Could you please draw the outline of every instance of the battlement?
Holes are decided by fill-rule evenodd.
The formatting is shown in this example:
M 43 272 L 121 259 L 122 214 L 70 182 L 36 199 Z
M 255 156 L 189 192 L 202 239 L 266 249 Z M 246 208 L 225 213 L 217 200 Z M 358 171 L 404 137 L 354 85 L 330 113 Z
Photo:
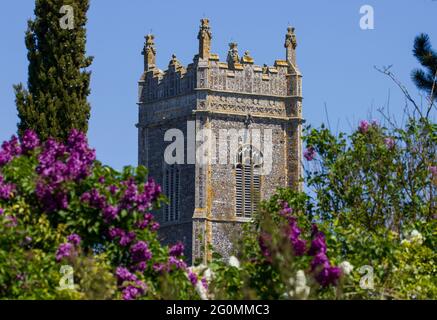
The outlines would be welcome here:
M 289 97 L 298 97 L 302 96 L 301 87 L 301 74 L 297 66 L 295 52 L 297 44 L 293 28 L 289 27 L 285 39 L 286 56 L 284 60 L 276 60 L 273 66 L 255 64 L 248 50 L 240 57 L 237 43 L 230 43 L 226 61 L 221 61 L 218 54 L 211 53 L 211 45 L 212 35 L 208 19 L 202 19 L 198 36 L 199 44 L 199 51 L 194 57 L 193 62 L 185 67 L 178 60 L 174 54 L 170 60 L 167 70 L 163 71 L 156 66 L 156 50 L 153 35 L 147 34 L 143 52 L 144 58 L 144 72 L 140 80 L 140 91 L 139 96 L 140 104 L 146 104 L 154 101 L 192 93 L 197 90 L 206 90 L 258 95 Z

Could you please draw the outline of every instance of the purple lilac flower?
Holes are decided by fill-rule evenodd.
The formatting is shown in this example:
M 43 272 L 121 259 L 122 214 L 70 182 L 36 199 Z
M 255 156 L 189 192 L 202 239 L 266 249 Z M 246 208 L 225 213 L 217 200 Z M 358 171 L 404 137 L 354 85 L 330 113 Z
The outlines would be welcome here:
M 330 266 L 330 263 L 328 258 L 324 252 L 320 252 L 314 256 L 314 258 L 311 263 L 311 271 L 316 271 L 314 270 L 326 268 Z
M 126 186 L 123 196 L 121 200 L 121 208 L 130 210 L 136 206 L 136 209 L 140 212 L 144 212 L 150 210 L 152 206 L 152 202 L 158 197 L 161 192 L 161 187 L 157 184 L 151 178 L 144 186 L 142 192 L 139 192 L 139 189 L 134 180 L 135 179 L 130 179 L 122 184 Z
M 56 261 L 59 262 L 63 259 L 71 256 L 73 252 L 73 245 L 70 243 L 64 243 L 60 245 L 56 253 Z
M 4 209 L 0 208 L 0 216 L 3 215 L 4 211 Z
M 314 257 L 311 263 L 311 270 L 316 273 L 315 278 L 319 283 L 322 286 L 336 285 L 338 280 L 341 275 L 341 268 L 331 266 L 331 264 L 326 254 L 327 248 L 324 234 L 318 230 L 317 226 L 313 224 L 312 231 L 312 235 L 313 239 L 309 253 L 309 255 L 315 256 Z
M 38 182 L 36 187 L 35 192 L 38 198 L 47 212 L 54 212 L 58 210 L 64 210 L 68 208 L 68 197 L 67 193 L 61 190 L 57 191 L 53 186 L 45 184 L 41 182 Z
M 133 179 L 129 179 L 129 180 L 123 183 L 127 187 L 121 200 L 121 208 L 128 209 L 132 209 L 133 205 L 136 201 L 137 200 L 138 188 Z
M 67 237 L 68 242 L 76 246 L 79 246 L 81 242 L 81 237 L 79 235 L 75 234 L 71 234 L 71 235 Z
M 24 275 L 20 273 L 21 274 L 17 274 L 16 276 L 16 280 L 20 281 L 24 281 L 25 280 L 25 276 Z
M 112 241 L 116 238 L 120 238 L 119 244 L 125 247 L 129 245 L 136 237 L 136 235 L 134 231 L 126 233 L 123 229 L 119 228 L 110 228 L 108 232 L 109 237 Z
M 134 300 L 140 296 L 144 294 L 147 289 L 147 285 L 143 282 L 139 280 L 135 280 L 135 287 L 134 285 L 130 285 L 125 288 L 122 292 L 122 296 L 123 300 Z
M 0 199 L 5 200 L 10 200 L 13 195 L 13 191 L 14 192 L 16 187 L 15 186 L 14 184 L 6 183 L 5 184 L 4 179 L 0 174 Z
M 131 285 L 127 287 L 122 291 L 122 296 L 123 300 L 127 300 L 127 301 L 131 300 L 135 300 L 140 294 L 140 290 L 139 289 Z
M 122 267 L 118 267 L 116 270 L 116 276 L 118 281 L 120 285 L 124 282 L 133 282 L 137 280 L 137 276 L 133 274 L 126 268 Z
M 297 256 L 303 256 L 305 253 L 307 249 L 307 244 L 306 240 L 302 239 L 297 239 L 292 242 L 294 253 Z
M 23 153 L 26 153 L 31 151 L 38 147 L 40 143 L 40 141 L 37 135 L 34 131 L 30 130 L 26 130 L 21 138 L 21 144 Z
M 92 207 L 103 211 L 103 216 L 109 220 L 111 220 L 115 219 L 116 213 L 114 208 L 107 205 L 107 200 L 105 196 L 100 194 L 98 190 L 94 188 L 91 191 L 83 193 L 80 199 L 82 201 L 81 202 L 89 204 Z M 118 214 L 118 209 L 117 212 Z
M 118 207 L 109 205 L 108 205 L 104 208 L 103 213 L 104 220 L 107 222 L 110 222 L 116 219 L 118 215 L 119 211 Z
M 384 139 L 384 144 L 386 145 L 387 149 L 393 149 L 395 145 L 395 142 L 393 138 L 388 137 Z
M 121 246 L 125 247 L 129 245 L 136 237 L 136 236 L 135 232 L 131 231 L 133 232 L 124 233 L 122 234 L 119 242 Z
M 330 285 L 337 285 L 338 280 L 341 276 L 341 269 L 338 267 L 330 267 L 332 266 L 322 269 L 315 277 L 321 286 L 326 287 Z
M 283 203 L 282 201 L 282 209 L 281 209 L 279 214 L 284 217 L 288 218 L 291 214 L 292 212 L 292 210 L 289 206 L 288 202 L 284 201 Z
M 20 155 L 22 151 L 20 145 L 16 136 L 12 136 L 10 140 L 8 141 L 3 142 L 0 152 L 0 167 L 5 165 L 11 161 L 15 157 Z
M 106 206 L 106 200 L 107 200 L 105 196 L 100 194 L 98 190 L 96 189 L 92 189 L 89 193 L 89 199 L 88 201 L 90 206 L 95 208 L 98 209 L 103 210 Z M 88 196 L 85 196 L 85 198 L 86 200 Z
M 167 268 L 166 264 L 160 263 L 155 263 L 153 266 L 153 270 L 156 272 L 161 273 L 166 270 L 167 270 Z
M 147 213 L 144 215 L 144 219 L 140 221 L 137 223 L 137 227 L 142 230 L 146 229 L 149 226 L 153 219 L 153 215 L 149 213 Z
M 433 176 L 437 176 L 437 166 L 429 166 L 429 171 L 432 175 Z
M 25 245 L 26 244 L 30 244 L 33 240 L 32 237 L 28 236 L 26 236 L 24 240 Z
M 172 256 L 170 256 L 168 262 L 169 267 L 175 266 L 177 270 L 178 269 L 185 270 L 187 268 L 187 264 L 184 261 Z
M 158 231 L 160 227 L 160 224 L 158 222 L 154 222 L 154 224 L 153 222 L 150 228 L 151 231 Z
M 99 184 L 104 184 L 105 182 L 105 177 L 101 176 L 101 178 L 100 176 L 98 180 Z
M 17 226 L 18 222 L 16 217 L 14 216 L 8 215 L 10 216 L 6 216 L 6 218 L 9 222 L 10 223 L 6 224 L 6 227 L 12 228 Z
M 143 241 L 139 241 L 131 247 L 130 251 L 132 259 L 135 262 L 147 261 L 151 259 L 152 258 L 152 254 L 148 247 L 147 243 Z
M 201 282 L 204 288 L 204 289 L 208 290 L 208 283 L 206 278 L 204 277 L 202 277 Z
M 140 262 L 134 266 L 133 265 L 134 270 L 141 272 L 144 272 L 147 268 L 147 263 L 144 261 L 142 261 Z
M 367 133 L 369 129 L 370 125 L 367 120 L 363 120 L 361 121 L 360 122 L 359 127 L 359 131 L 363 134 Z
M 72 154 L 77 154 L 80 160 L 81 164 L 81 169 L 77 172 L 78 174 L 75 178 L 81 178 L 85 177 L 89 174 L 89 170 L 96 158 L 95 150 L 90 148 L 89 148 L 87 140 L 85 134 L 77 130 L 73 129 L 70 134 L 68 138 L 67 145 L 68 151 Z
M 82 194 L 80 198 L 80 201 L 85 203 L 89 203 L 90 199 L 91 199 L 91 195 L 90 192 L 86 192 Z
M 309 255 L 314 256 L 321 252 L 326 254 L 327 248 L 325 240 L 325 235 L 321 232 L 318 231 L 315 235 L 311 243 L 311 245 L 310 249 L 308 253 Z
M 12 156 L 10 156 L 10 154 L 3 151 L 0 151 L 0 167 L 4 166 L 5 165 L 11 161 L 12 160 Z
M 53 183 L 56 182 L 61 182 L 63 177 L 67 172 L 65 163 L 59 160 L 60 158 L 64 158 L 66 151 L 66 147 L 61 143 L 53 139 L 49 139 L 45 142 L 43 150 L 38 157 L 39 164 L 36 169 L 37 173 L 42 177 L 48 180 Z
M 8 141 L 3 142 L 1 147 L 0 154 L 0 167 L 4 166 L 5 165 L 11 161 L 19 152 L 17 151 L 22 151 L 17 149 L 17 139 L 15 136 L 11 136 L 13 137 Z
M 258 240 L 261 251 L 266 260 L 271 262 L 271 253 L 269 248 L 267 244 L 271 242 L 271 235 L 268 234 L 264 232 L 259 236 Z
M 109 192 L 113 195 L 115 195 L 118 191 L 118 187 L 114 185 L 110 185 L 108 188 Z
M 198 276 L 194 273 L 191 271 L 190 270 L 188 274 L 188 278 L 194 287 L 195 285 L 196 287 L 198 280 Z
M 125 233 L 125 231 L 123 229 L 119 228 L 110 228 L 108 233 L 111 240 L 115 239 L 115 238 L 123 236 Z
M 290 219 L 289 217 L 289 238 L 291 243 L 293 247 L 294 253 L 297 256 L 301 256 L 305 254 L 306 250 L 306 241 L 302 239 L 299 238 L 301 233 L 301 231 L 297 225 L 297 221 L 295 217 L 291 217 Z
M 65 209 L 68 205 L 68 198 L 66 194 L 62 189 L 62 184 L 67 181 L 77 181 L 82 179 L 89 175 L 93 163 L 95 159 L 95 151 L 88 147 L 85 135 L 73 129 L 66 145 L 53 139 L 49 139 L 44 143 L 42 152 L 38 155 L 38 164 L 36 171 L 40 178 L 37 185 L 37 196 L 47 211 L 53 211 Z M 56 199 L 52 201 L 49 197 L 55 193 Z
M 311 161 L 314 160 L 315 156 L 316 156 L 316 152 L 314 148 L 314 147 L 311 146 L 307 148 L 304 153 L 304 157 L 307 161 Z
M 169 254 L 170 256 L 179 257 L 183 255 L 184 253 L 184 248 L 185 250 L 183 243 L 179 243 L 173 246 L 169 249 Z
M 137 205 L 139 212 L 143 212 L 150 209 L 154 200 L 156 200 L 161 192 L 161 188 L 158 184 L 157 185 L 153 179 L 149 179 L 147 183 L 144 186 L 144 191 L 137 196 Z
M 1 167 L 7 164 L 8 163 L 12 160 L 12 156 L 10 154 L 3 151 L 0 151 L 0 167 Z

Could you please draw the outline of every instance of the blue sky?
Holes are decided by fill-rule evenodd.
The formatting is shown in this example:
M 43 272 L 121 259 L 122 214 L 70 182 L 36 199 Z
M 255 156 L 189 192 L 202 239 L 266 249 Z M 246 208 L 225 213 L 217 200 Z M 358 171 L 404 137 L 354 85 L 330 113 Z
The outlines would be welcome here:
M 419 101 L 418 93 L 410 79 L 410 71 L 418 65 L 411 53 L 414 37 L 421 32 L 427 32 L 437 49 L 437 0 L 333 0 L 329 1 L 317 0 L 296 1 L 288 0 L 253 1 L 141 0 L 91 0 L 88 29 L 88 53 L 94 56 L 90 101 L 93 107 L 89 135 L 90 142 L 96 149 L 100 160 L 119 169 L 125 165 L 137 165 L 137 132 L 134 125 L 137 121 L 137 82 L 142 71 L 143 61 L 140 54 L 145 34 L 152 30 L 156 37 L 158 66 L 164 70 L 174 52 L 183 64 L 189 64 L 197 50 L 197 35 L 200 18 L 210 18 L 213 34 L 213 51 L 225 60 L 229 41 L 236 41 L 239 45 L 240 54 L 249 49 L 257 64 L 273 64 L 275 59 L 283 59 L 285 54 L 283 46 L 286 28 L 289 23 L 296 27 L 298 39 L 298 63 L 304 76 L 304 117 L 315 127 L 326 121 L 325 104 L 326 103 L 332 130 L 348 131 L 362 118 L 381 118 L 375 109 L 386 106 L 390 94 L 390 112 L 399 115 L 406 103 L 397 87 L 386 77 L 374 70 L 373 66 L 393 65 L 392 70 Z M 12 85 L 27 80 L 27 61 L 24 40 L 27 19 L 33 16 L 34 1 L 29 0 L 2 1 L 0 5 L 0 32 L 2 45 L 0 51 L 0 141 L 7 139 L 16 131 L 17 119 Z M 373 6 L 375 13 L 375 29 L 363 31 L 359 26 L 360 7 L 367 4 Z

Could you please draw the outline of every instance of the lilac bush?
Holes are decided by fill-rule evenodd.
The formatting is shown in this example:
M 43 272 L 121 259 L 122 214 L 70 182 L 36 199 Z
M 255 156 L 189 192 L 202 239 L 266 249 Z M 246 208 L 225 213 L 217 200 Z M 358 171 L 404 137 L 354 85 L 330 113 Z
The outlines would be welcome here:
M 118 290 L 115 296 L 122 299 L 165 298 L 171 290 L 171 298 L 196 298 L 197 294 L 187 276 L 187 266 L 183 259 L 183 247 L 180 243 L 170 248 L 162 247 L 157 237 L 158 224 L 154 219 L 152 212 L 159 207 L 163 198 L 160 186 L 148 177 L 146 168 L 126 168 L 120 173 L 96 161 L 96 151 L 89 147 L 86 136 L 74 129 L 65 143 L 52 139 L 41 142 L 34 132 L 26 131 L 21 139 L 14 137 L 2 144 L 0 152 L 0 231 L 6 228 L 10 238 L 23 237 L 15 244 L 8 240 L 8 251 L 19 250 L 23 256 L 32 256 L 37 248 L 53 269 L 52 277 L 53 289 L 60 276 L 58 267 L 66 263 L 81 268 L 89 258 L 107 270 L 112 270 Z M 86 272 L 82 272 L 83 276 L 78 278 L 83 284 L 74 297 L 87 296 Z M 6 268 L 0 268 L 0 279 L 20 277 L 27 272 L 18 272 L 14 275 L 1 273 Z M 12 284 L 4 283 L 0 282 L 0 296 L 4 295 Z M 25 294 L 25 289 L 17 289 L 16 292 Z M 18 269 L 27 269 L 25 262 Z M 56 291 L 52 291 L 52 296 L 57 297 Z

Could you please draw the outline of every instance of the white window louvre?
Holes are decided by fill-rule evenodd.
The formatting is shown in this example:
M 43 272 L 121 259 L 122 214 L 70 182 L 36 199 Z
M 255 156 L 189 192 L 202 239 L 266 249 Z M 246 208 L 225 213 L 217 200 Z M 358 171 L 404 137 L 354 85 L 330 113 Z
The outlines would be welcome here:
M 260 153 L 254 151 L 251 146 L 246 146 L 241 148 L 238 157 L 237 164 L 235 169 L 236 185 L 236 215 L 239 217 L 246 217 L 250 218 L 257 209 L 260 201 L 260 168 L 258 164 L 263 162 L 259 160 L 263 157 Z

